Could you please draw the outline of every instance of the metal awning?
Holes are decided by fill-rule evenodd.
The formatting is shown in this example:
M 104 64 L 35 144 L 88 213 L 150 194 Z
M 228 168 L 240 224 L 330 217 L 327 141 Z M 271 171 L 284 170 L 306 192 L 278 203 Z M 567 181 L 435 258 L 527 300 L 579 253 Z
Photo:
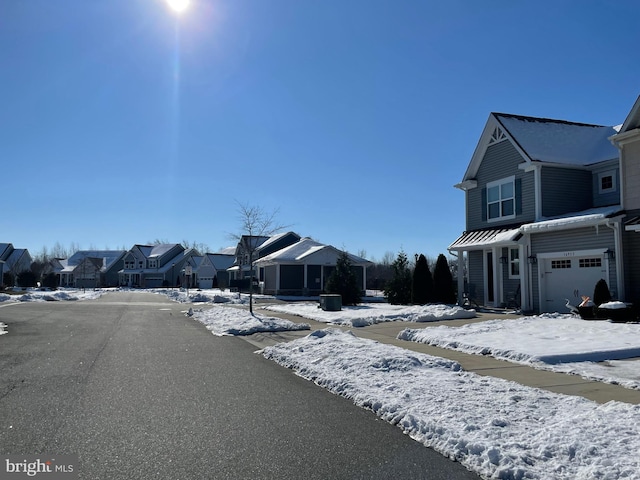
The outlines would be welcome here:
M 513 229 L 498 229 L 480 230 L 465 232 L 455 241 L 448 247 L 448 250 L 470 250 L 477 249 L 489 246 L 497 246 L 501 244 L 511 244 L 518 240 L 522 235 L 519 228 Z
M 625 229 L 627 231 L 631 231 L 640 232 L 640 216 L 635 216 L 637 217 L 632 217 L 624 223 Z

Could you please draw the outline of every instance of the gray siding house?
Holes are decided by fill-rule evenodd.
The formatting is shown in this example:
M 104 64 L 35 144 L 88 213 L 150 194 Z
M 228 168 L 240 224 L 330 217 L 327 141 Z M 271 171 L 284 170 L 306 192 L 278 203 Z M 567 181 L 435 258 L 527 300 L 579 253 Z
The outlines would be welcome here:
M 465 292 L 479 304 L 492 307 L 519 306 L 525 311 L 567 313 L 566 299 L 578 306 L 583 295 L 592 296 L 595 283 L 604 277 L 615 296 L 619 296 L 624 290 L 624 280 L 621 267 L 623 222 L 620 191 L 620 171 L 618 151 L 609 139 L 618 132 L 612 127 L 491 112 L 463 179 L 456 187 L 465 192 L 466 216 L 466 230 L 449 246 L 449 250 L 458 256 L 459 272 L 467 262 L 467 277 L 460 275 L 458 280 L 459 302 Z
M 57 259 L 54 263 L 62 268 L 53 270 L 59 275 L 59 285 L 63 287 L 89 288 L 108 287 L 118 286 L 119 282 L 119 271 L 123 268 L 124 262 L 125 250 L 81 250 L 76 252 L 66 260 L 61 260 Z
M 330 245 L 325 245 L 308 238 L 302 238 L 297 242 L 263 257 L 255 262 L 256 267 L 260 267 L 262 293 L 276 295 L 317 295 L 324 291 L 326 281 L 334 270 L 341 251 Z M 366 267 L 372 263 L 365 259 L 349 254 L 352 267 L 362 291 L 366 290 Z
M 610 139 L 619 150 L 620 154 L 620 174 L 617 178 L 617 184 L 621 190 L 622 206 L 625 210 L 626 215 L 624 220 L 622 265 L 624 266 L 624 299 L 629 302 L 640 303 L 640 96 L 636 101 L 618 133 Z
M 188 286 L 192 287 L 196 285 L 196 279 L 193 270 L 195 262 L 190 261 L 191 257 L 200 255 L 195 249 L 185 249 L 181 244 L 160 244 L 158 245 L 134 245 L 125 255 L 123 260 L 124 268 L 118 272 L 120 285 L 133 287 L 154 288 L 165 286 Z M 188 264 L 192 267 L 192 274 L 187 278 L 184 267 Z

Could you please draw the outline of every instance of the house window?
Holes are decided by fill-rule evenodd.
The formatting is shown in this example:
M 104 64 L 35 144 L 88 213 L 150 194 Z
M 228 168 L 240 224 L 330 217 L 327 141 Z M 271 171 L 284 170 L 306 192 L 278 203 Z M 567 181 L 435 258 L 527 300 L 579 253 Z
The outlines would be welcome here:
M 509 248 L 509 278 L 520 278 L 520 269 L 519 248 Z
M 571 260 L 569 259 L 563 260 L 565 259 L 561 260 L 552 260 L 551 263 L 551 268 L 554 269 L 564 269 L 571 268 Z
M 586 268 L 601 267 L 602 265 L 602 259 L 600 258 L 582 258 L 584 259 L 579 259 L 579 268 Z
M 616 178 L 615 171 L 606 171 L 608 172 L 603 172 L 598 175 L 599 193 L 602 194 L 616 191 Z
M 487 220 L 492 221 L 515 218 L 515 176 L 510 178 L 492 182 L 487 184 Z

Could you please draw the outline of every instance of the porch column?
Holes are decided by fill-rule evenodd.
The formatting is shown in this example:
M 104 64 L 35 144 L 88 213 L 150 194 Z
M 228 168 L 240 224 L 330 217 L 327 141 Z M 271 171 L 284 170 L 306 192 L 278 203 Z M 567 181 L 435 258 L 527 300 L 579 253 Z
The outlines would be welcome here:
M 464 300 L 463 296 L 465 288 L 464 287 L 465 274 L 464 265 L 464 257 L 465 251 L 458 251 L 457 262 L 457 271 L 458 301 L 458 305 L 463 305 Z
M 526 311 L 530 310 L 529 300 L 530 302 L 529 293 L 529 274 L 530 266 L 528 262 L 527 251 L 524 245 L 519 245 L 518 248 L 519 253 L 520 273 L 520 305 L 521 310 Z
M 493 269 L 494 274 L 493 277 L 493 281 L 494 299 L 493 306 L 498 308 L 503 300 L 502 288 L 502 265 L 500 262 L 500 256 L 501 248 L 493 247 L 492 250 L 492 263 L 494 264 L 489 267 Z

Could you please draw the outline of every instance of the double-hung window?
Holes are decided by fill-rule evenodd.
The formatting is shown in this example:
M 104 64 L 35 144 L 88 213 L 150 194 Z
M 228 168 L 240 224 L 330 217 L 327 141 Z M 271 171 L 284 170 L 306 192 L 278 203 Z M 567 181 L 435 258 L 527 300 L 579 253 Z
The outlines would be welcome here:
M 487 217 L 488 221 L 494 221 L 515 218 L 515 176 L 492 182 L 487 184 Z

